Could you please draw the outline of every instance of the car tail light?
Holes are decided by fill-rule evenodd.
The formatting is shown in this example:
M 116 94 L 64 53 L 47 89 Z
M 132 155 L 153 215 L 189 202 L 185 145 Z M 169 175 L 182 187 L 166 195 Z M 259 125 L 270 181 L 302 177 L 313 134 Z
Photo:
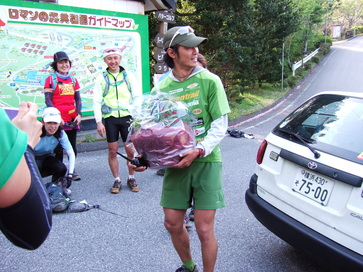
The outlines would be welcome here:
M 267 147 L 267 142 L 265 139 L 261 144 L 259 148 L 257 153 L 257 157 L 256 160 L 258 164 L 261 164 L 263 160 L 264 155 Z

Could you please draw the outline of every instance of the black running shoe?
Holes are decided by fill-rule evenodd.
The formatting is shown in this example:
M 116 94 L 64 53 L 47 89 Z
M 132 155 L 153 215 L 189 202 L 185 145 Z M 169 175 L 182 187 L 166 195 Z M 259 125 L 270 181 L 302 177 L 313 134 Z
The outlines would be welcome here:
M 193 270 L 191 271 L 187 269 L 183 264 L 182 266 L 178 268 L 175 272 L 198 272 L 198 269 L 196 265 L 195 265 Z

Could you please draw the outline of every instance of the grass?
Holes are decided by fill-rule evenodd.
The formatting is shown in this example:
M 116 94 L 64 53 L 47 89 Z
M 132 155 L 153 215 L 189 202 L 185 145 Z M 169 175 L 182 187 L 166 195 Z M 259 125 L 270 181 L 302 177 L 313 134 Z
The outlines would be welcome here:
M 231 113 L 227 116 L 229 116 L 229 120 L 233 120 L 239 118 L 239 117 L 248 115 L 258 111 L 271 105 L 277 101 L 287 93 L 290 89 L 285 87 L 282 92 L 281 87 L 275 87 L 270 84 L 263 84 L 261 88 L 246 88 L 243 94 L 240 94 L 238 98 L 230 101 L 229 102 L 231 109 Z
M 296 86 L 290 87 L 285 84 L 286 87 L 282 91 L 280 84 L 273 85 L 268 83 L 264 83 L 261 87 L 246 87 L 243 92 L 243 94 L 239 94 L 238 96 L 233 98 L 229 98 L 229 104 L 232 112 L 228 114 L 229 120 L 233 120 L 243 116 L 249 115 L 269 106 L 273 104 L 288 93 L 292 89 Z M 304 69 L 305 68 L 299 68 L 296 72 L 296 76 L 298 79 L 296 83 L 297 85 L 300 80 L 304 78 L 309 72 L 313 70 L 317 63 L 310 61 L 308 66 Z M 319 61 L 322 60 L 320 56 Z
M 85 134 L 84 139 L 80 140 L 77 141 L 77 144 L 84 143 L 92 143 L 96 141 L 96 139 L 91 135 L 86 135 Z

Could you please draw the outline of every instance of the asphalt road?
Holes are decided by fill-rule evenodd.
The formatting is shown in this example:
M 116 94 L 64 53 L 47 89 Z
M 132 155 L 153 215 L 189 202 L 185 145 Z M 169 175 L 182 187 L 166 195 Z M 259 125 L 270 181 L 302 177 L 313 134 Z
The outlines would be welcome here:
M 126 165 L 120 157 L 120 175 L 124 185 L 120 194 L 116 195 L 109 194 L 112 178 L 107 161 L 107 152 L 104 141 L 91 144 L 81 144 L 76 166 L 82 180 L 72 184 L 72 198 L 77 201 L 85 200 L 90 204 L 99 204 L 102 210 L 94 209 L 81 213 L 63 213 L 53 215 L 53 228 L 48 238 L 40 248 L 34 251 L 27 251 L 14 246 L 0 234 L 0 270 L 8 272 L 17 271 L 69 271 L 135 271 L 174 271 L 180 265 L 180 261 L 172 246 L 169 236 L 163 225 L 163 214 L 159 202 L 162 183 L 162 177 L 157 176 L 154 169 L 136 175 L 141 191 L 133 194 L 125 185 Z M 230 126 L 255 135 L 255 139 L 234 138 L 227 135 L 221 145 L 224 162 L 224 188 L 227 207 L 217 212 L 215 229 L 219 244 L 219 253 L 215 271 L 224 272 L 259 271 L 307 271 L 312 272 L 325 271 L 322 267 L 308 259 L 262 226 L 248 209 L 244 201 L 244 193 L 248 187 L 249 179 L 254 172 L 256 152 L 260 143 L 274 125 L 312 94 L 325 90 L 343 90 L 360 91 L 360 73 L 363 62 L 362 58 L 363 38 L 360 37 L 335 45 L 332 50 L 299 86 L 275 105 L 258 113 L 231 122 Z M 202 264 L 198 238 L 194 226 L 190 231 L 193 258 L 200 268 Z

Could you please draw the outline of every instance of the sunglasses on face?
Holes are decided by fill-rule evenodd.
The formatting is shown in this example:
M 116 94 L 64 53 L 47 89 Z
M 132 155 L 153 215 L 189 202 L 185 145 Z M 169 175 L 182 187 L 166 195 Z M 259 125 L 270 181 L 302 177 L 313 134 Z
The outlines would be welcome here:
M 189 26 L 183 26 L 185 27 L 180 27 L 175 33 L 172 38 L 169 44 L 169 49 L 172 45 L 173 41 L 178 35 L 182 35 L 190 33 L 194 33 L 194 30 Z

